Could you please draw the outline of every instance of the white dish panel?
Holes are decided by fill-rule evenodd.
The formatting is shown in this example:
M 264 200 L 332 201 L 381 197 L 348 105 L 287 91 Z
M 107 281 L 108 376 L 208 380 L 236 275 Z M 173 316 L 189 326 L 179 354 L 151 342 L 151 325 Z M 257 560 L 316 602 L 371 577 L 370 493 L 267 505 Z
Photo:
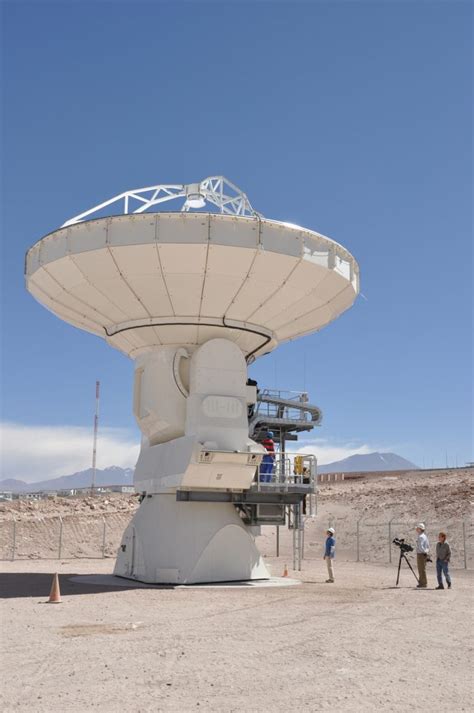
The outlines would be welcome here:
M 247 248 L 252 250 L 257 249 L 259 244 L 260 222 L 252 219 L 213 215 L 210 221 L 210 241 L 211 245 L 233 246 L 237 245 L 241 248 Z
M 94 250 L 94 251 L 105 247 L 107 243 L 109 220 L 97 220 L 63 229 L 66 232 L 68 249 L 71 254 L 78 254 Z M 62 238 L 61 231 L 57 231 L 53 238 Z
M 156 242 L 156 222 L 153 216 L 147 215 L 146 219 L 138 218 L 139 222 L 139 230 L 130 230 L 130 222 L 137 218 L 129 216 L 122 216 L 115 218 L 108 223 L 107 228 L 107 242 L 111 247 L 132 246 L 143 245 L 148 243 L 152 245 Z
M 289 232 L 288 228 L 281 224 L 277 224 L 263 221 L 261 233 L 261 244 L 264 250 L 273 253 L 281 253 L 282 256 L 292 256 L 296 258 L 300 258 L 302 253 L 302 236 L 300 232 L 295 230 Z

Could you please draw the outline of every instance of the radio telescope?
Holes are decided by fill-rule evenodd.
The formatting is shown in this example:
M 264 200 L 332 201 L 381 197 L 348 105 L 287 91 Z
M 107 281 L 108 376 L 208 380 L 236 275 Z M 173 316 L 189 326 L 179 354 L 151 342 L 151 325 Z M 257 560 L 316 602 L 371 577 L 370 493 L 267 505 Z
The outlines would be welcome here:
M 235 503 L 255 502 L 249 495 L 255 490 L 255 473 L 266 450 L 249 437 L 248 406 L 256 400 L 256 387 L 247 385 L 247 364 L 285 342 L 321 329 L 352 305 L 359 291 L 358 265 L 349 252 L 337 243 L 304 227 L 266 219 L 254 210 L 245 194 L 224 177 L 211 177 L 190 185 L 160 185 L 127 191 L 71 219 L 36 243 L 26 254 L 26 286 L 33 296 L 62 320 L 100 337 L 135 361 L 134 413 L 143 437 L 135 474 L 135 488 L 142 493 L 142 503 L 124 534 L 114 571 L 117 575 L 152 583 L 188 583 L 268 578 L 268 572 L 255 545 L 256 523 L 242 517 Z M 259 486 L 258 503 L 284 502 L 284 496 Z M 179 205 L 177 212 L 149 212 L 172 201 Z

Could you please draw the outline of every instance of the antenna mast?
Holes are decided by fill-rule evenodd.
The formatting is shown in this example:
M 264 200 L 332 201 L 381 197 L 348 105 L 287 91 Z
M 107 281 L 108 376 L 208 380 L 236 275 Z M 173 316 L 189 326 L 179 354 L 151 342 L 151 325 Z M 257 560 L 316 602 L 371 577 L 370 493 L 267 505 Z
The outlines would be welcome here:
M 96 381 L 96 400 L 95 405 L 94 428 L 93 444 L 92 465 L 91 495 L 93 494 L 95 486 L 96 476 L 96 467 L 97 445 L 98 424 L 99 418 L 99 411 L 100 389 L 100 381 Z

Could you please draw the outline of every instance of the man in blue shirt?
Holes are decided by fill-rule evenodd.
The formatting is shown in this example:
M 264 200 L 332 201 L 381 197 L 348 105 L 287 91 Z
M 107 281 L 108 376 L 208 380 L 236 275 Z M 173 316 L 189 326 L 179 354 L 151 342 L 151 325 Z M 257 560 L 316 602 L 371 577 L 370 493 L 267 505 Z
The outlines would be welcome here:
M 334 536 L 335 532 L 334 528 L 330 527 L 327 531 L 327 538 L 325 544 L 325 550 L 323 559 L 327 560 L 326 561 L 328 572 L 328 578 L 325 583 L 334 583 L 333 560 L 335 556 L 335 549 L 336 541 Z

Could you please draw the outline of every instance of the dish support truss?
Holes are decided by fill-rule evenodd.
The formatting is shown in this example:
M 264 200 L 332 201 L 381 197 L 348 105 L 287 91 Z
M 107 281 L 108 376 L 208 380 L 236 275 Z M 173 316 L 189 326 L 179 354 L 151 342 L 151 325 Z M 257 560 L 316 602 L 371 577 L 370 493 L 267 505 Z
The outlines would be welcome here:
M 126 191 L 66 221 L 61 227 L 67 227 L 81 222 L 85 220 L 120 214 L 126 215 L 142 213 L 158 205 L 177 199 L 185 199 L 180 211 L 184 212 L 204 207 L 208 203 L 218 208 L 220 213 L 230 215 L 259 218 L 263 216 L 253 209 L 245 193 L 240 190 L 237 186 L 223 176 L 207 177 L 198 183 L 188 184 L 163 184 Z M 112 207 L 116 208 L 109 212 Z

